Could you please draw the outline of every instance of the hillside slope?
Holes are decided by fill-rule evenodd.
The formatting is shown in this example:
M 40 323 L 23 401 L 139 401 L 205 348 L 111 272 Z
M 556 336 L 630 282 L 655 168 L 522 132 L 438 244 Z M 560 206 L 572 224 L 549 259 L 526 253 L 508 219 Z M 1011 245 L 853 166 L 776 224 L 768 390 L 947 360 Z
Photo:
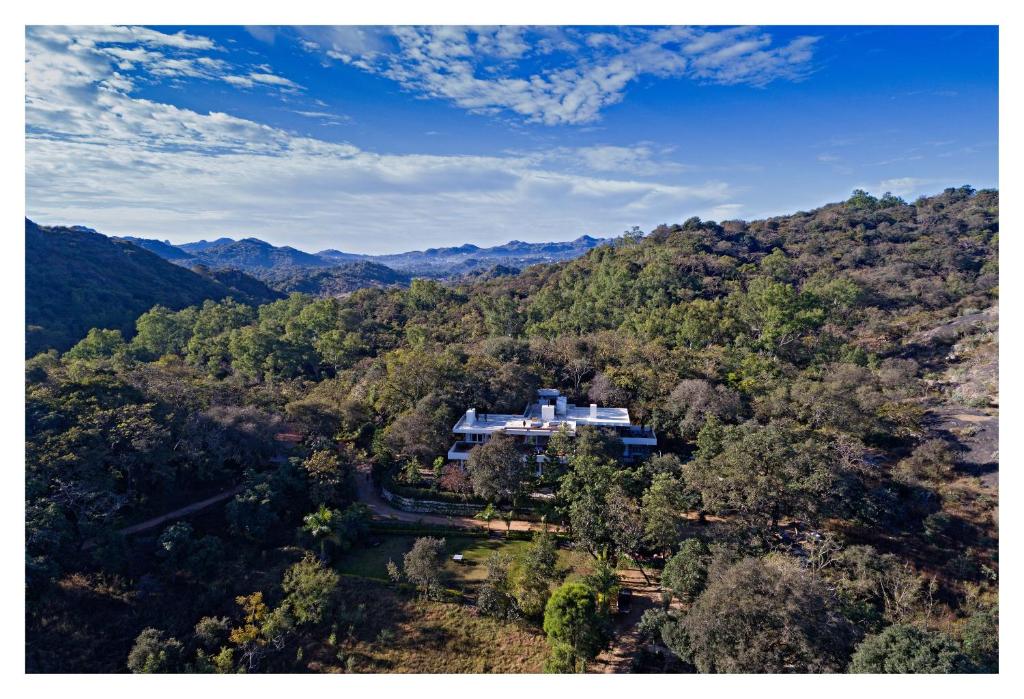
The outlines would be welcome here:
M 274 289 L 285 293 L 298 292 L 321 296 L 337 296 L 347 294 L 362 288 L 396 286 L 407 286 L 412 279 L 409 275 L 374 262 L 360 261 L 350 262 L 322 271 L 310 270 L 284 271 L 266 276 L 267 283 Z
M 50 348 L 65 350 L 84 336 L 92 327 L 120 329 L 126 336 L 132 334 L 136 317 L 158 303 L 176 310 L 209 299 L 219 300 L 231 295 L 240 301 L 262 303 L 277 297 L 274 292 L 253 293 L 257 287 L 243 285 L 240 279 L 232 279 L 226 284 L 214 277 L 205 277 L 167 261 L 155 254 L 126 241 L 119 241 L 82 228 L 44 227 L 26 219 L 26 355 L 30 356 Z
M 207 246 L 190 252 L 196 260 L 212 269 L 235 269 L 254 274 L 259 274 L 272 269 L 306 268 L 327 267 L 333 264 L 314 255 L 289 247 L 277 247 L 259 239 L 249 238 L 241 240 Z
M 193 255 L 186 251 L 166 241 L 151 239 L 140 238 L 131 236 L 114 237 L 115 240 L 123 240 L 154 253 L 167 260 L 177 262 L 181 262 L 193 259 Z

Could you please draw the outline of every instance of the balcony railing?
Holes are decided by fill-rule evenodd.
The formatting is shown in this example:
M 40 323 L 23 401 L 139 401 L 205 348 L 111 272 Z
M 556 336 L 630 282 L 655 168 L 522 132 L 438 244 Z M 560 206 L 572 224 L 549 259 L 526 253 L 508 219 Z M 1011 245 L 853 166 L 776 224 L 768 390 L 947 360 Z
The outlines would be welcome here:
M 468 460 L 470 451 L 479 444 L 462 441 L 458 441 L 448 450 L 448 459 L 461 461 Z

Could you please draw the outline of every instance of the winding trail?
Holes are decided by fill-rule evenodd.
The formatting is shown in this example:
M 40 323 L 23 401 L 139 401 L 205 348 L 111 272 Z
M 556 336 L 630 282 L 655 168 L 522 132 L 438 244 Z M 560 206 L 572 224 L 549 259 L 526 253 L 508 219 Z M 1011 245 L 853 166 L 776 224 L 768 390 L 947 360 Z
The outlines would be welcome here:
M 638 570 L 619 570 L 619 581 L 621 586 L 633 591 L 629 614 L 616 615 L 614 623 L 613 639 L 610 646 L 596 657 L 587 672 L 606 673 L 631 673 L 634 668 L 634 661 L 638 656 L 642 644 L 638 627 L 639 622 L 645 610 L 661 606 L 661 596 L 662 588 L 656 583 L 647 583 Z
M 134 525 L 119 530 L 119 534 L 129 535 L 141 532 L 158 526 L 169 521 L 182 518 L 221 502 L 243 491 L 243 486 L 238 486 L 200 501 L 195 502 L 178 509 Z

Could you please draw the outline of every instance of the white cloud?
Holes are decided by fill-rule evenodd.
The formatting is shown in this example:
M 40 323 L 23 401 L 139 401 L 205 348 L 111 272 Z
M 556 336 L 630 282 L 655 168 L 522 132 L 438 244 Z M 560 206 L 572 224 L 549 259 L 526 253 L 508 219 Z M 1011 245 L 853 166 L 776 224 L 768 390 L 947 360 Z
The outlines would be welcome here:
M 564 239 L 584 233 L 611 236 L 630 226 L 703 215 L 731 204 L 732 186 L 720 181 L 683 183 L 661 177 L 672 169 L 665 153 L 653 144 L 613 145 L 489 156 L 467 155 L 376 154 L 351 145 L 309 138 L 221 112 L 201 113 L 134 95 L 134 84 L 189 58 L 175 70 L 219 70 L 221 57 L 168 54 L 157 60 L 148 55 L 156 46 L 213 45 L 184 32 L 165 40 L 144 32 L 144 50 L 135 45 L 106 45 L 104 36 L 125 37 L 124 33 L 90 28 L 86 38 L 47 29 L 27 36 L 26 87 L 26 177 L 28 214 L 43 223 L 81 223 L 111 234 L 136 234 L 180 241 L 223 234 L 250 235 L 312 249 L 331 247 L 360 251 L 393 251 L 424 247 L 424 241 L 496 243 L 515 238 L 531 240 Z M 430 51 L 459 54 L 458 35 L 452 34 Z M 221 76 L 249 79 L 273 73 L 249 71 Z
M 760 30 L 746 27 L 713 31 L 683 27 L 652 29 L 628 28 L 615 35 L 608 32 L 515 27 L 397 27 L 388 32 L 378 28 L 313 29 L 303 31 L 325 49 L 327 56 L 396 81 L 406 89 L 428 97 L 444 99 L 471 111 L 488 114 L 509 111 L 530 121 L 552 125 L 589 123 L 598 119 L 602 110 L 621 101 L 629 84 L 646 76 L 689 78 L 705 82 L 762 87 L 775 80 L 799 80 L 807 74 L 818 37 L 802 36 L 775 47 L 771 35 Z M 560 53 L 561 65 L 540 69 L 530 62 L 535 55 Z
M 928 187 L 933 186 L 939 181 L 934 178 L 900 177 L 881 180 L 875 189 L 867 188 L 871 191 L 878 193 L 890 192 L 896 195 L 905 197 L 924 193 Z
M 660 147 L 648 141 L 626 146 L 602 144 L 572 148 L 560 147 L 544 151 L 512 152 L 517 156 L 525 158 L 535 166 L 552 168 L 576 172 L 588 172 L 605 176 L 630 177 L 660 177 L 697 169 L 669 158 L 673 149 Z
M 198 54 L 202 51 L 222 52 L 221 48 L 211 39 L 186 33 L 167 34 L 140 27 L 46 27 L 28 27 L 26 34 L 26 56 L 35 74 L 26 76 L 27 89 L 35 90 L 37 96 L 46 89 L 48 83 L 65 86 L 73 79 L 84 85 L 95 83 L 94 75 L 109 75 L 111 64 L 119 71 L 108 78 L 106 87 L 126 93 L 134 89 L 136 81 L 173 80 L 187 78 L 223 81 L 241 87 L 251 87 L 257 83 L 291 91 L 302 88 L 290 80 L 260 68 L 234 73 L 235 66 L 222 58 Z M 55 75 L 53 71 L 73 69 L 74 75 Z M 43 70 L 51 71 L 48 75 L 42 75 Z
M 353 119 L 348 115 L 325 111 L 320 111 L 314 110 L 310 111 L 304 110 L 293 110 L 293 113 L 306 118 L 319 120 L 322 125 L 333 126 L 338 126 L 351 123 Z
M 731 186 L 715 181 L 678 185 L 641 181 L 620 175 L 609 177 L 577 175 L 535 166 L 529 157 L 383 155 L 314 140 L 291 138 L 278 150 L 229 152 L 217 155 L 196 151 L 143 150 L 130 143 L 63 142 L 47 139 L 30 139 L 27 151 L 28 210 L 43 222 L 84 223 L 110 234 L 139 234 L 181 241 L 223 234 L 257 236 L 310 249 L 332 247 L 357 251 L 404 250 L 424 247 L 424 241 L 498 243 L 514 238 L 533 240 L 566 239 L 584 233 L 612 236 L 632 225 L 677 220 L 729 203 Z
M 267 85 L 271 85 L 290 88 L 295 90 L 302 89 L 301 86 L 286 78 L 269 73 L 263 73 L 251 72 L 245 75 L 228 75 L 221 78 L 227 82 L 238 86 L 247 87 L 253 87 L 256 83 Z
M 669 161 L 660 161 L 656 159 L 651 146 L 647 145 L 638 145 L 630 147 L 601 145 L 582 147 L 577 151 L 583 161 L 590 169 L 601 172 L 615 172 L 630 173 L 638 175 L 647 175 L 677 171 L 685 168 L 681 164 Z

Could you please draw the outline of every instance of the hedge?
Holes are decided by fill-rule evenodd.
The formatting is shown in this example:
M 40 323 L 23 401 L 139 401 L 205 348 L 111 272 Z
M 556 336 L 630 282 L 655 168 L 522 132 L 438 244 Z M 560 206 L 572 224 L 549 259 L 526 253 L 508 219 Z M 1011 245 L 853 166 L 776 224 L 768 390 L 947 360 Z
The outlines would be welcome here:
M 499 534 L 504 538 L 515 540 L 531 540 L 535 532 L 529 531 L 510 531 L 500 530 L 496 528 L 489 530 L 484 529 L 482 524 L 480 528 L 466 528 L 448 527 L 415 523 L 397 522 L 380 523 L 375 522 L 370 525 L 370 532 L 374 534 L 387 535 L 415 535 L 420 536 L 486 538 L 493 534 Z
M 488 505 L 487 501 L 468 495 L 463 495 L 444 491 L 405 485 L 398 483 L 395 479 L 393 470 L 389 470 L 381 477 L 379 485 L 393 494 L 399 496 L 413 499 L 474 506 L 482 510 Z M 542 521 L 550 501 L 531 498 L 528 506 L 515 508 L 515 519 L 538 522 Z M 548 512 L 548 520 L 554 522 L 553 513 Z M 495 519 L 499 521 L 502 508 L 495 506 L 500 515 Z

